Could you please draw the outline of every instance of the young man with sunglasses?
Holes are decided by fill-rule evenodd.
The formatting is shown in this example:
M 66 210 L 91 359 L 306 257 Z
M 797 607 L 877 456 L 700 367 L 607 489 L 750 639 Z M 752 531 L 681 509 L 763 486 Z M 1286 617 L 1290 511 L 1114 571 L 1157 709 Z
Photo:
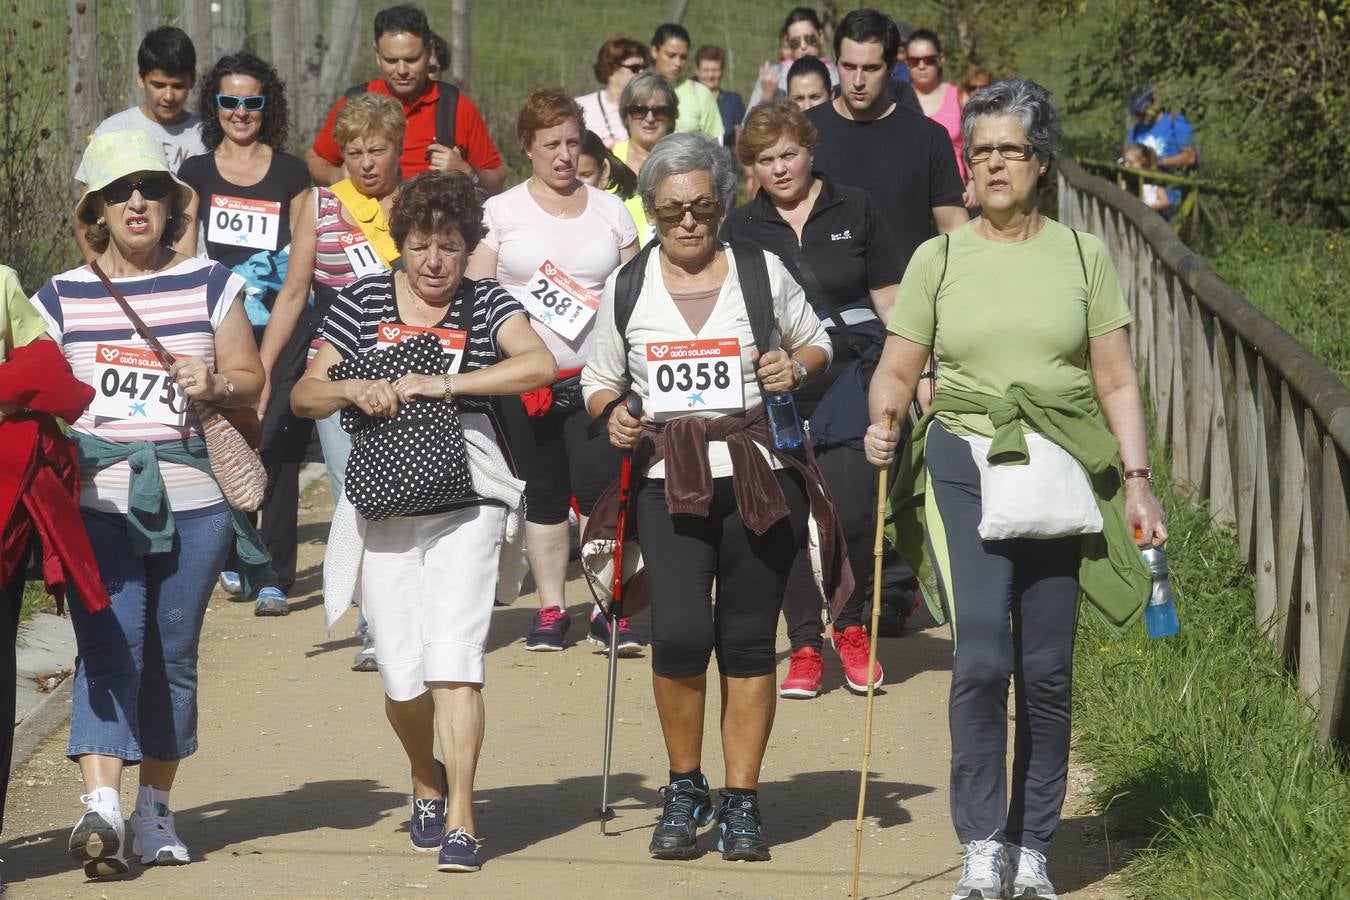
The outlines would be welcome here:
M 170 169 L 174 174 L 188 158 L 205 152 L 201 119 L 186 108 L 186 102 L 195 80 L 195 49 L 188 35 L 178 28 L 166 26 L 147 32 L 137 52 L 138 85 L 145 92 L 142 103 L 107 117 L 96 128 L 91 137 L 114 131 L 133 130 L 143 131 L 162 147 Z M 85 228 L 77 221 L 74 235 L 86 260 L 95 257 L 85 238 Z M 87 182 L 82 162 L 73 176 L 83 190 Z M 175 249 L 192 254 L 183 240 Z
M 314 184 L 327 187 L 346 177 L 341 149 L 332 135 L 337 115 L 348 97 L 367 92 L 386 94 L 401 102 L 407 122 L 401 164 L 404 180 L 426 171 L 458 171 L 470 177 L 482 195 L 498 194 L 504 185 L 508 174 L 477 106 L 449 82 L 434 81 L 429 77 L 430 49 L 433 35 L 424 12 L 416 6 L 402 5 L 382 9 L 374 19 L 374 52 L 382 77 L 352 89 L 331 108 L 323 126 L 305 157 Z

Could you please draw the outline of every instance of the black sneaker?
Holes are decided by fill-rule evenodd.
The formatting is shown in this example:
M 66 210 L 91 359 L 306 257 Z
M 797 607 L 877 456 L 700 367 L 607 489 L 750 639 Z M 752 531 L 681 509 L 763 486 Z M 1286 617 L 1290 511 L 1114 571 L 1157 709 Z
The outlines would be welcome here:
M 617 654 L 622 657 L 634 657 L 641 654 L 643 645 L 636 633 L 630 628 L 628 619 L 620 618 L 618 622 L 617 639 Z M 607 652 L 609 644 L 610 633 L 609 620 L 605 613 L 595 612 L 591 615 L 587 639 L 592 644 L 597 645 Z
M 692 859 L 699 853 L 696 843 L 698 827 L 709 825 L 716 815 L 706 778 L 701 778 L 701 786 L 688 779 L 680 779 L 661 789 L 664 800 L 663 810 L 649 846 L 651 857 L 659 859 Z
M 718 811 L 719 829 L 718 848 L 725 860 L 758 861 L 767 861 L 771 858 L 768 843 L 764 840 L 757 799 L 751 796 L 731 794 L 724 790 L 720 792 L 722 803 Z
M 570 625 L 570 619 L 565 610 L 558 606 L 550 606 L 540 609 L 535 616 L 533 626 L 526 639 L 525 649 L 532 651 L 560 651 L 564 649 L 564 637 Z

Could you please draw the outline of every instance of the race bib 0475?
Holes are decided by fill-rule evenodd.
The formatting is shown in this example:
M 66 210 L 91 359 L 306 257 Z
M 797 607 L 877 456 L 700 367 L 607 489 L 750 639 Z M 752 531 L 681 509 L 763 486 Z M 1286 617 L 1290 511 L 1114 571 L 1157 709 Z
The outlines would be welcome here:
M 95 397 L 88 410 L 96 417 L 135 421 L 142 420 L 177 427 L 185 425 L 188 399 L 179 392 L 177 384 L 165 369 L 156 354 L 150 349 L 104 344 L 96 346 L 94 374 Z

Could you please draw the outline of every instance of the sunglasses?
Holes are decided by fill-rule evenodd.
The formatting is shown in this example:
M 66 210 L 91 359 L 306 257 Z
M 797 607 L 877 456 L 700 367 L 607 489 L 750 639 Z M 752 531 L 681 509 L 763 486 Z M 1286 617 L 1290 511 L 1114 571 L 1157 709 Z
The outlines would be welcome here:
M 231 111 L 236 109 L 242 104 L 246 111 L 262 111 L 266 104 L 266 96 L 260 95 L 243 96 L 224 94 L 217 94 L 215 98 L 217 107 L 222 110 Z
M 968 148 L 967 158 L 971 165 L 986 162 L 991 156 L 996 150 L 1004 160 L 1017 161 L 1025 160 L 1035 154 L 1035 147 L 1029 144 L 1007 143 L 1003 143 L 996 145 L 976 145 Z
M 623 63 L 619 64 L 618 68 L 626 69 L 635 74 L 639 74 L 647 68 L 646 64 L 639 62 L 633 63 Z
M 672 111 L 671 106 L 654 106 L 635 104 L 626 108 L 625 113 L 630 118 L 642 120 L 650 115 L 658 121 L 668 119 Z
M 937 67 L 939 64 L 939 55 L 929 55 L 927 56 L 910 56 L 906 58 L 907 65 L 911 68 L 916 68 L 922 65 L 926 65 L 930 67 Z
M 668 225 L 675 225 L 680 223 L 684 220 L 686 213 L 692 214 L 696 222 L 706 224 L 715 220 L 721 211 L 720 203 L 716 200 L 704 197 L 689 203 L 664 205 L 653 210 L 655 217 L 662 223 Z
M 801 37 L 788 37 L 787 44 L 790 49 L 796 50 L 804 46 L 819 47 L 819 37 L 814 34 L 809 34 Z
M 111 205 L 123 204 L 129 201 L 133 193 L 139 191 L 145 201 L 158 201 L 167 197 L 174 189 L 174 182 L 169 177 L 156 175 L 143 178 L 134 182 L 124 179 L 118 180 L 103 188 L 100 192 L 106 204 Z

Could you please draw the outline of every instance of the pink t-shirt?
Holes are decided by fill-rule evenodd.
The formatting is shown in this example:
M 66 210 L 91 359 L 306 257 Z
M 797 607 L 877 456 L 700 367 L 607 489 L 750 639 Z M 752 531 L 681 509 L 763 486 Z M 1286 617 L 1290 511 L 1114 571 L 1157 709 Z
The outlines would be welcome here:
M 963 137 L 961 121 L 962 112 L 959 100 L 959 89 L 953 84 L 944 82 L 943 86 L 946 92 L 941 106 L 930 118 L 944 127 L 947 132 L 955 153 L 960 176 L 963 184 L 969 180 L 969 172 L 963 153 Z
M 619 198 L 586 185 L 586 209 L 575 217 L 560 219 L 542 210 L 523 183 L 486 201 L 483 212 L 487 230 L 482 242 L 497 254 L 497 281 L 519 300 L 544 262 L 548 261 L 598 297 L 608 276 L 619 266 L 619 249 L 635 242 L 638 236 L 632 218 Z M 594 322 L 570 342 L 541 322 L 531 318 L 531 324 L 554 355 L 559 369 L 578 369 L 585 364 Z

